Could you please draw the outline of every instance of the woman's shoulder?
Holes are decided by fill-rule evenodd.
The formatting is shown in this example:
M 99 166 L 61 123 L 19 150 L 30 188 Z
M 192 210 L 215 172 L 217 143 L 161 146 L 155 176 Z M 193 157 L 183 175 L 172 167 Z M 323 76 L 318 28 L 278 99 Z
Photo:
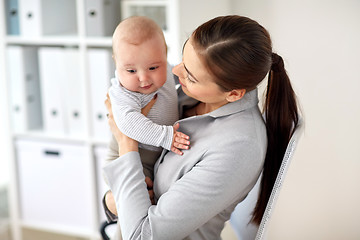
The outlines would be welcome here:
M 213 143 L 210 148 L 207 148 L 207 154 L 213 154 L 220 151 L 229 158 L 245 157 L 254 158 L 262 157 L 266 153 L 267 141 L 266 128 L 260 112 L 255 109 L 247 112 L 249 113 L 238 113 L 218 119 L 211 124 L 212 131 L 211 129 L 204 141 L 208 143 Z

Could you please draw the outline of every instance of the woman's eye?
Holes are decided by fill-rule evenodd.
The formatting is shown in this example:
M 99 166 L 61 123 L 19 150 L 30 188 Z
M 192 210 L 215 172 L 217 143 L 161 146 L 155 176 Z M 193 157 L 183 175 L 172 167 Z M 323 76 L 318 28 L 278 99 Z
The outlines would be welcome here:
M 136 73 L 136 70 L 130 69 L 125 70 L 130 73 Z
M 152 71 L 157 69 L 159 67 L 157 66 L 153 67 L 150 67 L 149 70 Z
M 192 78 L 190 75 L 187 75 L 186 78 L 190 83 L 195 83 L 197 82 L 193 79 Z

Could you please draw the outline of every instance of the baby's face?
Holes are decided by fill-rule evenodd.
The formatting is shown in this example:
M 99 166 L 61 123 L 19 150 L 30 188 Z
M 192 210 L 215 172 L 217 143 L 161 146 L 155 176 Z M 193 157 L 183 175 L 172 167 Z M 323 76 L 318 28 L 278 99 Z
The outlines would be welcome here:
M 124 41 L 118 44 L 118 48 L 116 49 L 114 58 L 116 66 L 116 69 L 121 85 L 131 91 L 147 94 L 154 92 L 162 86 L 166 81 L 167 70 L 166 49 L 164 42 L 160 37 L 156 36 L 138 45 L 133 45 Z

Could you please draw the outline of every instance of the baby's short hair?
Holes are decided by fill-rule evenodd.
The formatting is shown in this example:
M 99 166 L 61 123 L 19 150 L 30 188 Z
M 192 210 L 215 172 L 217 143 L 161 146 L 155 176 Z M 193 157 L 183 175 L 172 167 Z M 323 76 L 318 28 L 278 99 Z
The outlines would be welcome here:
M 116 28 L 113 34 L 113 51 L 115 50 L 117 42 L 124 41 L 130 44 L 138 45 L 150 39 L 156 35 L 154 34 L 159 34 L 164 40 L 164 47 L 166 47 L 165 39 L 163 33 L 162 29 L 159 27 L 155 21 L 147 17 L 141 16 L 133 16 L 122 20 Z

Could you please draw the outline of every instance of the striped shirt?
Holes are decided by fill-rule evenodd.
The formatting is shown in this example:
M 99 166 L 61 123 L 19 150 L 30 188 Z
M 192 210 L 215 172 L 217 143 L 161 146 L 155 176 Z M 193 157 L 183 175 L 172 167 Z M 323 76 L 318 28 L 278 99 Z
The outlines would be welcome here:
M 139 142 L 139 147 L 149 150 L 156 151 L 161 151 L 163 147 L 169 151 L 172 145 L 174 131 L 172 126 L 179 118 L 177 101 L 177 95 L 174 78 L 171 69 L 170 64 L 167 67 L 167 80 L 161 88 L 150 94 L 144 94 L 127 90 L 127 89 L 121 86 L 120 82 L 115 73 L 115 78 L 111 79 L 112 85 L 109 90 L 109 94 L 112 106 L 113 113 L 116 124 L 121 131 L 129 137 Z M 156 93 L 157 95 L 157 100 L 147 116 L 145 116 L 141 113 L 141 109 L 147 105 L 153 98 Z

